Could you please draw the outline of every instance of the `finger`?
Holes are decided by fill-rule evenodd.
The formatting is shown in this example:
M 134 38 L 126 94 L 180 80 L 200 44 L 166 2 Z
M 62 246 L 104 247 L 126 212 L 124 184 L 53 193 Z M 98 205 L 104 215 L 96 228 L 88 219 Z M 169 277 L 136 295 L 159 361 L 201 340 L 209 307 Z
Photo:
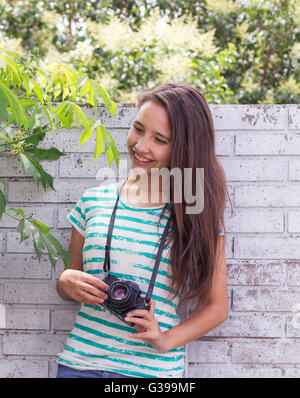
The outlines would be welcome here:
M 140 333 L 129 334 L 128 337 L 130 338 L 145 339 L 150 338 L 149 335 L 149 333 L 147 332 L 142 332 Z
M 86 292 L 97 297 L 99 299 L 107 299 L 107 295 L 98 289 L 91 285 L 87 283 L 83 283 L 83 281 L 80 285 L 80 288 Z
M 106 291 L 108 290 L 109 286 L 104 282 L 98 278 L 94 277 L 93 276 L 86 273 L 84 275 L 84 281 L 90 284 L 91 284 L 97 288 L 99 288 Z
M 128 313 L 127 316 L 132 317 L 136 316 L 137 317 L 142 317 L 146 319 L 151 320 L 153 319 L 153 315 L 147 310 L 133 310 Z
M 100 298 L 93 295 L 92 295 L 87 292 L 82 291 L 79 297 L 78 301 L 79 301 L 85 304 L 94 305 L 98 305 L 103 303 L 105 301 L 102 299 L 98 299 Z
M 151 298 L 149 313 L 154 316 L 155 308 L 155 301 L 152 299 Z
M 152 325 L 152 323 L 148 320 L 143 319 L 143 318 L 125 317 L 126 322 L 127 321 L 143 327 L 147 329 L 150 329 Z

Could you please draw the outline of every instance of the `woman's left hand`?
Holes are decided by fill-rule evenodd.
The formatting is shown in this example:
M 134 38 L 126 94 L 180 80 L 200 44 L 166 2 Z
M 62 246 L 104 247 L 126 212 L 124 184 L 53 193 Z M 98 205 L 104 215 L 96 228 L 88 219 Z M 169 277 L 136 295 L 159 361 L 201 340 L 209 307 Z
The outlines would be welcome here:
M 160 352 L 166 352 L 169 350 L 167 346 L 167 340 L 166 336 L 164 332 L 162 332 L 154 315 L 155 306 L 155 302 L 151 299 L 150 306 L 150 310 L 134 310 L 128 313 L 125 319 L 127 321 L 135 324 L 135 328 L 137 331 L 137 333 L 131 334 L 128 336 L 132 338 L 142 339 L 149 344 L 155 349 Z

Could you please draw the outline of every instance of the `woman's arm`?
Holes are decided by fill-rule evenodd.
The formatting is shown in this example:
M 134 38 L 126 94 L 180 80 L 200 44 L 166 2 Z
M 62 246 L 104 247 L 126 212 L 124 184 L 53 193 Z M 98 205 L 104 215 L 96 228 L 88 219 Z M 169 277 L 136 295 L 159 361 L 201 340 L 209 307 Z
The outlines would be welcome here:
M 82 252 L 85 240 L 83 236 L 72 226 L 71 236 L 68 250 L 71 255 L 70 268 L 65 269 L 60 276 L 56 286 L 59 296 L 63 299 L 69 301 L 73 300 L 93 305 L 97 305 L 103 303 L 106 298 L 107 300 L 107 295 L 100 290 L 100 289 L 107 291 L 108 287 L 104 282 L 97 278 L 84 272 L 83 269 L 83 259 Z
M 151 312 L 139 310 L 132 311 L 127 321 L 136 323 L 139 332 L 130 336 L 133 338 L 141 338 L 150 344 L 160 352 L 166 352 L 170 350 L 184 345 L 203 336 L 209 331 L 225 321 L 228 315 L 227 269 L 226 263 L 225 240 L 224 236 L 220 236 L 218 241 L 216 257 L 216 265 L 213 277 L 213 281 L 211 295 L 208 305 L 201 309 L 194 310 L 188 319 L 176 326 L 164 332 L 161 331 L 154 317 L 154 310 L 155 304 L 152 299 Z M 131 318 L 135 316 L 143 316 L 143 318 Z

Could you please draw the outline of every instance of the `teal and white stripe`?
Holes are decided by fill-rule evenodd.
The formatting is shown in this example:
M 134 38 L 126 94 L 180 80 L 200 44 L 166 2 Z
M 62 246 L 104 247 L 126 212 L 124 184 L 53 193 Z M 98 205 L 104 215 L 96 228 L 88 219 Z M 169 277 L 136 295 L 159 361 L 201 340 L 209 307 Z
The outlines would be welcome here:
M 143 340 L 128 338 L 129 334 L 135 332 L 135 329 L 127 325 L 101 306 L 82 304 L 77 314 L 74 325 L 68 337 L 66 345 L 57 362 L 70 367 L 84 370 L 93 369 L 110 371 L 137 377 L 183 377 L 184 371 L 184 351 L 183 347 L 164 353 L 159 353 Z M 142 293 L 146 293 L 152 272 L 158 247 L 157 243 L 162 234 L 169 215 L 169 208 L 158 226 L 159 216 L 164 206 L 152 208 L 136 208 L 128 206 L 119 198 L 111 244 L 111 273 L 119 278 L 133 281 L 139 284 Z M 109 222 L 120 184 L 116 183 L 87 190 L 67 217 L 80 234 L 86 238 L 83 250 L 83 263 L 84 271 L 103 280 L 103 263 L 105 255 L 104 250 Z M 155 315 L 162 330 L 167 330 L 177 325 L 179 321 L 176 311 L 178 303 L 178 296 L 170 300 L 173 296 L 170 286 L 172 276 L 170 266 L 170 247 L 166 246 L 163 253 L 152 297 L 156 301 Z

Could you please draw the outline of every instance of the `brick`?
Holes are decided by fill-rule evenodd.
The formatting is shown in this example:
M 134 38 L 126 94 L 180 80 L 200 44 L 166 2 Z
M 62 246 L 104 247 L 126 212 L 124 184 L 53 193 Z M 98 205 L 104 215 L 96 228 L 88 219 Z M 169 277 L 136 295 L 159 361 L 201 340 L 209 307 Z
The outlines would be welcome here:
M 94 154 L 71 154 L 60 159 L 59 172 L 60 177 L 82 178 L 87 177 L 95 178 L 100 181 L 103 179 L 102 177 L 104 174 L 110 176 L 110 173 L 114 173 L 113 175 L 116 180 L 120 178 L 119 175 L 118 169 L 115 162 L 111 163 L 111 167 L 109 167 L 106 155 L 100 155 L 94 163 Z M 123 154 L 120 159 L 126 164 L 126 175 L 122 176 L 124 179 L 128 174 L 131 167 L 131 162 L 129 156 Z M 100 169 L 108 169 L 102 171 Z
M 56 191 L 49 189 L 45 192 L 41 186 L 38 188 L 35 183 L 22 181 L 13 181 L 9 182 L 9 193 L 8 198 L 10 202 L 22 202 L 57 203 L 77 202 L 85 190 L 91 188 L 98 186 L 99 182 L 94 178 L 90 179 L 73 180 L 65 179 L 54 179 L 54 187 Z
M 4 302 L 11 304 L 62 304 L 67 302 L 62 300 L 56 291 L 56 283 L 22 282 L 16 283 L 10 282 L 12 283 L 4 283 Z
M 299 260 L 294 260 L 296 261 L 290 260 L 292 261 L 287 262 L 287 284 L 289 285 L 300 286 L 300 265 Z
M 12 333 L 3 336 L 3 353 L 6 355 L 56 355 L 61 351 L 62 351 L 66 342 L 66 336 L 49 333 L 45 334 L 21 333 Z
M 249 207 L 256 206 L 274 207 L 279 206 L 279 207 L 294 206 L 299 206 L 300 184 L 296 183 L 290 184 L 275 184 L 270 185 L 261 184 L 241 185 L 237 185 L 235 188 L 235 206 Z
M 66 216 L 69 214 L 75 205 L 76 204 L 70 204 L 70 205 L 58 207 L 57 212 L 57 224 L 56 222 L 57 228 L 71 228 L 72 226 L 72 225 Z
M 24 173 L 20 159 L 14 156 L 0 155 L 0 163 L 1 177 L 21 177 L 31 176 L 33 175 L 29 172 L 28 174 L 24 174 Z M 56 175 L 55 174 L 55 163 L 50 161 L 40 161 L 41 166 L 46 172 L 52 176 Z
M 287 124 L 287 107 L 283 105 L 267 105 L 226 105 L 210 106 L 213 118 L 215 129 L 220 130 L 244 130 L 242 129 L 255 130 L 265 129 L 274 130 L 280 130 L 285 128 Z
M 299 380 L 300 370 L 300 366 L 290 367 L 284 366 L 283 368 L 285 373 L 285 377 L 288 378 L 298 378 Z
M 96 145 L 96 134 L 92 135 L 89 140 L 80 145 L 79 145 L 81 133 L 77 128 L 72 128 L 70 132 L 66 130 L 61 130 L 57 135 L 48 134 L 43 141 L 39 146 L 40 147 L 46 149 L 46 148 L 55 147 L 64 153 L 94 153 Z M 126 143 L 129 130 L 128 128 L 124 129 L 120 128 L 109 128 L 108 131 L 112 136 L 115 143 L 120 153 L 127 153 L 127 145 Z M 105 154 L 104 146 L 103 148 L 103 154 Z
M 53 313 L 53 330 L 69 331 L 72 329 L 75 319 L 76 315 L 78 311 L 76 310 L 54 310 Z
M 237 209 L 233 215 L 225 216 L 225 221 L 226 231 L 229 233 L 269 233 L 284 232 L 284 215 L 281 211 L 266 209 Z
M 204 336 L 209 337 L 257 337 L 279 337 L 283 336 L 284 326 L 284 318 L 280 315 L 273 315 L 258 313 L 250 313 L 248 314 L 233 314 L 229 315 L 226 321 L 209 332 Z
M 229 346 L 226 342 L 222 341 L 209 341 L 197 340 L 189 343 L 187 347 L 188 351 L 188 359 L 190 363 L 215 362 L 228 362 L 230 358 Z
M 299 159 L 290 159 L 289 162 L 289 180 L 292 181 L 300 181 L 300 163 Z
M 282 261 L 268 260 L 243 260 L 233 259 L 231 260 L 227 260 L 228 280 L 228 284 L 231 285 L 259 286 L 260 285 L 279 285 L 283 284 L 284 280 L 284 264 L 287 263 Z
M 294 312 L 294 314 L 291 310 L 291 315 L 289 315 L 287 316 L 286 325 L 286 337 L 299 338 L 300 338 L 300 311 Z M 298 303 L 300 307 L 300 300 Z
M 216 154 L 217 156 L 222 155 L 230 155 L 233 153 L 234 137 L 234 136 L 229 134 L 228 132 L 223 133 L 225 132 L 216 131 L 216 144 L 215 148 Z
M 239 155 L 300 155 L 300 134 L 251 134 L 237 134 L 236 139 L 235 154 Z
M 300 363 L 300 342 L 295 339 L 293 339 L 286 341 L 258 340 L 251 342 L 233 342 L 232 347 L 232 363 L 250 363 L 254 364 L 267 363 L 279 364 L 284 363 Z
M 20 308 L 16 308 L 6 307 L 6 329 L 11 329 L 34 330 L 49 330 L 50 326 L 50 309 L 36 309 Z
M 285 311 L 291 311 L 294 304 L 300 303 L 300 289 L 283 288 L 273 287 L 257 287 L 259 288 L 251 287 L 233 287 L 233 301 L 232 310 L 237 311 L 263 311 L 261 312 L 274 311 L 278 312 Z
M 51 278 L 51 264 L 47 255 L 42 255 L 41 262 L 39 262 L 36 255 L 33 255 L 21 253 L 0 253 L 0 278 L 7 278 L 38 279 L 47 279 Z
M 225 172 L 227 181 L 280 181 L 284 180 L 286 175 L 288 164 L 287 160 L 283 159 L 255 158 L 256 159 L 234 158 L 224 158 L 220 160 Z
M 300 106 L 298 105 L 289 105 L 288 110 L 288 125 L 289 129 L 300 129 Z
M 8 232 L 7 235 L 7 252 L 21 253 L 33 253 L 35 252 L 33 243 L 33 239 L 32 236 L 20 243 L 20 234 L 16 232 Z M 51 232 L 52 235 L 60 242 L 62 246 L 66 248 L 68 244 L 69 238 L 69 233 L 59 232 Z M 46 255 L 49 251 L 43 251 Z
M 43 141 L 39 146 L 44 149 L 54 147 L 64 153 L 89 153 L 87 152 L 93 153 L 95 152 L 96 144 L 96 135 L 95 133 L 91 136 L 89 140 L 80 145 L 79 146 L 81 131 L 76 128 L 72 128 L 70 132 L 67 130 L 62 130 L 54 136 L 52 134 L 48 134 Z M 114 128 L 107 128 L 113 139 L 120 153 L 127 153 L 127 144 L 126 144 L 129 128 L 121 129 L 123 128 L 118 127 Z M 103 147 L 103 154 L 105 154 L 104 145 Z
M 115 116 L 108 112 L 103 104 L 99 104 L 101 105 L 96 107 L 98 108 L 93 108 L 85 106 L 84 108 L 84 112 L 87 117 L 92 117 L 98 120 L 100 119 L 102 124 L 107 128 L 129 128 L 134 120 L 135 117 L 138 111 L 137 104 L 133 103 L 128 103 L 124 104 L 118 104 Z
M 1 233 L 0 231 L 0 250 L 2 251 L 6 250 L 4 248 L 5 242 L 5 238 L 4 233 Z
M 300 232 L 300 211 L 298 210 L 289 210 L 288 213 L 288 226 L 287 228 L 288 232 Z
M 53 207 L 36 205 L 30 206 L 22 205 L 22 209 L 27 217 L 33 218 L 43 223 L 52 229 L 53 223 L 55 210 Z M 4 214 L 0 223 L 0 227 L 11 228 L 16 228 L 19 222 L 17 221 L 5 214 Z M 16 216 L 16 213 L 12 211 L 9 212 L 14 216 Z M 14 208 L 20 208 L 18 206 Z
M 32 359 L 26 360 L 12 359 L 0 360 L 0 377 L 3 378 L 48 378 L 48 360 L 38 360 Z
M 188 376 L 186 377 L 193 378 L 276 378 L 283 377 L 283 371 L 278 367 L 272 367 L 264 365 L 256 365 L 224 364 L 211 364 L 200 364 L 196 366 L 193 365 L 188 367 Z
M 300 237 L 291 236 L 277 237 L 267 237 L 263 236 L 257 237 L 246 237 L 240 236 L 235 238 L 234 258 L 251 258 L 253 259 L 257 258 L 264 259 L 262 258 L 271 259 L 299 259 L 300 255 Z
M 233 257 L 233 249 L 232 251 L 233 245 L 233 237 L 229 236 L 226 236 L 225 239 L 225 247 L 226 255 L 226 259 L 229 259 Z

